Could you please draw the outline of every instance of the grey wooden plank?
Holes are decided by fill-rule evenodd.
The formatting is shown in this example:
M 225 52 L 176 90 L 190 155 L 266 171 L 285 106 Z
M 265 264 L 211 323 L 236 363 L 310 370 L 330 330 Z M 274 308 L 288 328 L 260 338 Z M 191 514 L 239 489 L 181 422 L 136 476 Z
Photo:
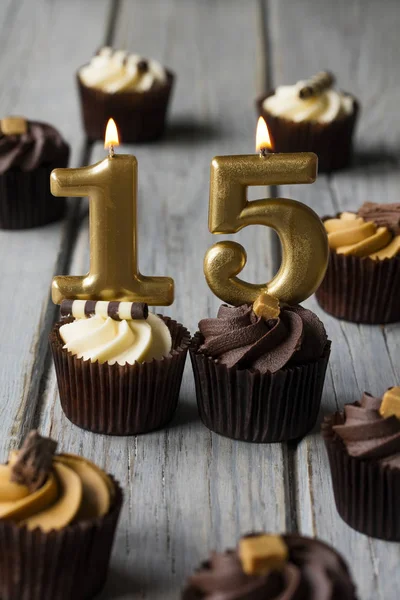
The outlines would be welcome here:
M 206 286 L 202 271 L 202 259 L 207 248 L 216 240 L 207 229 L 209 170 L 211 159 L 215 154 L 253 152 L 255 120 L 253 97 L 256 93 L 256 72 L 258 3 L 232 0 L 228 12 L 223 0 L 207 3 L 178 0 L 154 0 L 150 3 L 124 1 L 117 22 L 116 46 L 157 58 L 176 71 L 178 77 L 168 133 L 163 141 L 152 145 L 120 148 L 136 154 L 139 162 L 139 263 L 142 273 L 173 276 L 176 284 L 176 300 L 173 306 L 161 311 L 179 319 L 194 332 L 200 317 L 215 315 L 219 302 Z M 213 435 L 199 422 L 195 401 L 193 377 L 189 363 L 185 373 L 177 415 L 169 429 L 137 438 L 109 438 L 82 432 L 68 422 L 61 412 L 52 370 L 43 400 L 40 427 L 60 439 L 60 446 L 85 454 L 114 472 L 126 490 L 126 498 L 113 557 L 111 576 L 103 598 L 177 598 L 184 579 L 212 548 L 221 548 L 234 544 L 240 534 L 254 529 L 281 530 L 285 527 L 285 500 L 282 451 L 279 445 L 261 446 L 238 443 Z M 268 279 L 270 264 L 265 250 L 267 238 L 265 230 L 259 228 L 246 230 L 234 237 L 246 246 L 249 256 L 247 275 L 252 281 Z M 70 272 L 83 273 L 88 266 L 87 228 L 85 224 L 80 233 Z M 98 160 L 105 155 L 99 143 L 90 160 Z M 237 43 L 239 39 L 246 39 L 245 47 Z
M 323 68 L 335 71 L 340 86 L 356 94 L 362 101 L 363 111 L 357 138 L 356 165 L 351 169 L 331 177 L 321 176 L 313 186 L 283 188 L 280 193 L 303 201 L 313 207 L 321 216 L 359 207 L 364 201 L 391 202 L 398 201 L 399 178 L 398 157 L 395 152 L 400 132 L 396 122 L 396 100 L 399 96 L 399 83 L 390 74 L 396 71 L 400 53 L 397 38 L 400 16 L 397 3 L 389 0 L 379 4 L 371 1 L 347 3 L 343 0 L 334 3 L 306 0 L 300 4 L 285 0 L 272 0 L 268 3 L 269 29 L 272 39 L 272 71 L 275 85 L 294 82 Z M 300 443 L 297 449 L 295 465 L 298 525 L 302 532 L 318 536 L 330 542 L 348 558 L 358 585 L 360 597 L 364 599 L 398 597 L 400 593 L 400 579 L 396 570 L 399 559 L 399 546 L 371 539 L 348 528 L 337 514 L 331 489 L 328 461 L 317 427 L 315 432 Z M 400 326 L 392 325 L 384 328 L 363 326 L 337 321 L 323 312 L 312 297 L 306 304 L 322 318 L 333 341 L 332 354 L 324 394 L 321 417 L 359 398 L 365 389 L 379 396 L 387 387 L 398 383 L 400 374 L 396 355 L 399 345 Z
M 2 2 L 0 9 L 0 77 L 3 83 L 0 90 L 1 115 L 22 114 L 32 119 L 48 121 L 61 130 L 72 146 L 75 164 L 82 149 L 83 137 L 81 131 L 74 82 L 74 70 L 102 40 L 105 34 L 110 6 L 110 0 L 101 0 L 95 5 L 87 2 L 83 5 L 77 0 L 66 3 L 60 0 L 49 3 L 44 0 L 24 0 L 20 2 Z M 47 347 L 46 338 L 54 310 L 49 307 L 49 282 L 56 267 L 60 268 L 67 258 L 64 253 L 69 243 L 70 225 L 67 221 L 37 230 L 18 232 L 0 231 L 0 340 L 0 384 L 2 395 L 0 408 L 1 430 L 0 451 L 4 459 L 7 449 L 18 444 L 21 433 L 27 429 L 34 420 L 40 381 Z

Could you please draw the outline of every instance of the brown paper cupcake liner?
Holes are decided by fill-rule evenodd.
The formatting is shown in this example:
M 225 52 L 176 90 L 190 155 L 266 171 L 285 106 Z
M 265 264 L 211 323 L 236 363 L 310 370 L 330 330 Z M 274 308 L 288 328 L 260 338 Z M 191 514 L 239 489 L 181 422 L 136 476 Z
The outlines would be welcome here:
M 357 323 L 376 324 L 382 324 L 400 321 L 400 257 L 375 261 L 369 258 L 361 258 L 354 256 L 343 256 L 331 250 L 328 268 L 324 280 L 316 293 L 316 297 L 321 307 L 327 312 L 338 318 Z
M 382 465 L 375 461 L 356 458 L 349 455 L 341 439 L 336 436 L 332 428 L 335 425 L 344 423 L 343 413 L 338 412 L 333 415 L 325 418 L 322 428 L 322 434 L 324 438 L 329 458 L 334 495 L 337 509 L 342 519 L 352 528 L 369 536 L 390 541 L 400 541 L 400 512 L 398 506 L 398 500 L 400 496 L 400 470 Z
M 32 171 L 23 171 L 17 168 L 13 168 L 0 175 L 0 229 L 17 230 L 38 227 L 54 222 L 63 218 L 66 212 L 66 199 L 52 196 L 50 189 L 50 175 L 52 170 L 57 167 L 67 167 L 68 160 L 64 164 L 48 165 L 36 168 Z
M 167 110 L 174 82 L 174 74 L 167 71 L 167 82 L 163 85 L 145 92 L 123 92 L 112 94 L 83 85 L 77 73 L 77 79 L 81 105 L 83 122 L 87 137 L 91 140 L 104 140 L 106 126 L 109 118 L 114 118 L 120 133 L 122 143 L 136 143 L 153 141 L 159 139 L 164 133 Z
M 85 361 L 74 356 L 64 348 L 58 329 L 73 318 L 56 323 L 49 337 L 54 360 L 62 408 L 68 419 L 81 428 L 97 433 L 116 435 L 131 435 L 149 432 L 164 427 L 171 419 L 177 407 L 181 383 L 187 352 L 190 342 L 190 335 L 187 329 L 175 321 L 166 317 L 162 317 L 169 329 L 172 337 L 172 352 L 162 359 L 148 362 L 122 365 Z
M 223 436 L 243 441 L 264 443 L 286 441 L 303 437 L 315 424 L 319 411 L 326 370 L 330 354 L 331 343 L 328 341 L 322 357 L 313 362 L 279 370 L 278 372 L 265 374 L 249 369 L 240 370 L 235 367 L 228 368 L 202 353 L 199 349 L 203 337 L 198 332 L 193 339 L 190 351 L 195 381 L 197 401 L 200 417 L 206 427 Z
M 103 587 L 106 579 L 114 537 L 122 504 L 122 490 L 116 481 L 110 477 L 114 485 L 115 495 L 113 504 L 106 516 L 75 523 L 62 529 L 45 532 L 38 528 L 31 530 L 9 521 L 0 520 L 0 599 L 5 600 L 87 600 L 94 597 Z
M 274 116 L 264 109 L 263 103 L 266 98 L 274 94 L 274 90 L 271 93 L 258 99 L 256 103 L 258 114 L 264 117 L 273 143 L 274 152 L 303 152 L 308 151 L 316 153 L 318 157 L 318 172 L 329 172 L 348 167 L 351 161 L 353 135 L 359 111 L 359 104 L 353 96 L 354 109 L 352 113 L 328 123 L 320 123 L 313 121 L 296 122 L 280 117 Z

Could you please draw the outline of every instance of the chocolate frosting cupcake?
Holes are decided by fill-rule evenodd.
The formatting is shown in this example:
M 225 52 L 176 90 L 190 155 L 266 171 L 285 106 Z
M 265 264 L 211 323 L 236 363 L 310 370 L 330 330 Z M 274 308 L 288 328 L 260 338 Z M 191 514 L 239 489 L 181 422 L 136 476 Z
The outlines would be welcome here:
M 349 455 L 360 458 L 373 459 L 384 465 L 400 468 L 400 421 L 395 415 L 384 419 L 379 412 L 383 398 L 377 398 L 365 392 L 360 403 L 346 405 L 344 409 L 344 424 L 333 426 L 333 431 L 342 439 Z
M 327 342 L 327 337 L 325 329 L 322 323 L 314 313 L 300 306 L 283 307 L 278 318 L 266 320 L 256 315 L 250 305 L 245 304 L 237 307 L 222 305 L 218 312 L 217 318 L 202 319 L 199 324 L 199 329 L 205 340 L 199 350 L 228 367 L 235 366 L 240 369 L 254 369 L 262 373 L 274 373 L 286 366 L 301 364 L 318 359 L 322 355 Z
M 322 428 L 322 432 L 329 457 L 333 488 L 337 510 L 344 521 L 354 529 L 369 536 L 392 541 L 400 541 L 400 514 L 398 510 L 398 500 L 400 489 L 400 387 L 391 388 L 379 399 L 365 392 L 360 402 L 344 406 L 344 412 L 337 412 L 325 418 Z
M 67 164 L 69 155 L 69 147 L 61 135 L 55 128 L 48 124 L 34 121 L 30 121 L 28 124 L 27 132 L 21 135 L 0 135 L 0 175 L 11 169 L 18 168 L 25 172 L 32 171 L 38 167 L 50 164 L 63 166 Z
M 352 600 L 356 598 L 355 589 L 345 562 L 331 547 L 317 540 L 296 535 L 285 535 L 281 537 L 287 547 L 288 551 L 287 560 L 281 570 L 271 570 L 265 574 L 247 574 L 243 569 L 238 550 L 229 550 L 223 553 L 213 553 L 209 561 L 203 563 L 198 571 L 190 577 L 182 596 L 183 600 L 195 600 L 199 599 L 218 600 L 297 600 Z

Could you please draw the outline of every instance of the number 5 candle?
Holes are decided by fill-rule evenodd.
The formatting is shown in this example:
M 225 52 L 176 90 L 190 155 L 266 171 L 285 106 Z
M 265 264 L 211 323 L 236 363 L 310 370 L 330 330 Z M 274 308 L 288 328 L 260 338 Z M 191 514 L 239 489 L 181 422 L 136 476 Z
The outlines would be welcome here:
M 210 248 L 205 256 L 204 269 L 207 283 L 216 296 L 233 305 L 238 305 L 246 302 L 253 303 L 262 292 L 267 292 L 281 301 L 291 304 L 303 301 L 319 287 L 326 272 L 329 253 L 326 233 L 321 220 L 309 207 L 294 200 L 279 198 L 248 202 L 246 196 L 247 186 L 277 185 L 314 182 L 317 174 L 317 156 L 311 153 L 275 154 L 266 152 L 269 142 L 268 130 L 261 116 L 258 123 L 256 148 L 260 154 L 215 157 L 211 165 L 209 215 L 209 228 L 212 233 L 235 233 L 244 227 L 257 224 L 269 226 L 277 230 L 282 246 L 282 263 L 278 272 L 269 283 L 258 285 L 247 283 L 236 276 L 246 264 L 246 252 L 240 244 L 233 242 L 219 242 Z

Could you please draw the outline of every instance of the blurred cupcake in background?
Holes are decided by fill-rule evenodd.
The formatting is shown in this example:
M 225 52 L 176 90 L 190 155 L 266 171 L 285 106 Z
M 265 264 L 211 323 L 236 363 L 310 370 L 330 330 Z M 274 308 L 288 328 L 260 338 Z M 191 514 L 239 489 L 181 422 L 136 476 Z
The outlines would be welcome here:
M 175 76 L 154 59 L 146 59 L 136 54 L 131 54 L 104 46 L 89 63 L 78 70 L 77 77 L 82 109 L 84 127 L 89 140 L 103 140 L 108 118 L 114 118 L 118 123 L 122 141 L 126 143 L 152 141 L 161 137 L 164 131 L 167 110 Z
M 0 229 L 16 230 L 39 227 L 58 220 L 64 216 L 66 209 L 66 198 L 54 198 L 50 191 L 50 172 L 57 167 L 68 167 L 70 148 L 57 130 L 49 124 L 28 120 L 22 117 L 11 116 L 1 119 L 0 124 Z
M 316 297 L 321 307 L 327 312 L 338 318 L 358 323 L 382 324 L 400 321 L 400 203 L 381 204 L 365 202 L 357 212 L 344 212 L 333 218 L 324 218 L 324 225 L 327 232 L 330 249 L 330 257 L 327 271 L 321 286 L 316 292 Z
M 356 589 L 347 565 L 343 559 L 333 548 L 319 540 L 293 534 L 277 535 L 258 533 L 248 535 L 241 538 L 236 548 L 220 552 L 212 552 L 210 558 L 200 566 L 188 579 L 181 596 L 182 600 L 265 600 L 356 600 Z
M 68 454 L 55 454 L 57 442 L 41 436 L 35 431 L 30 431 L 19 452 L 11 452 L 8 463 L 0 466 L 0 596 L 5 600 L 29 599 L 33 600 L 46 599 L 69 600 L 73 598 L 91 598 L 99 592 L 105 583 L 115 533 L 123 499 L 121 488 L 113 478 L 93 463 L 79 456 Z
M 322 427 L 322 431 L 329 458 L 333 488 L 337 510 L 344 521 L 352 528 L 369 536 L 391 541 L 400 541 L 400 513 L 398 509 L 398 501 L 400 485 L 400 387 L 388 388 L 383 397 L 377 398 L 365 392 L 359 402 L 345 405 L 343 410 L 326 417 Z
M 333 89 L 335 78 L 330 72 L 320 72 L 309 80 L 299 81 L 293 85 L 279 86 L 273 91 L 257 100 L 257 108 L 259 113 L 266 121 L 272 139 L 274 151 L 279 152 L 301 152 L 308 151 L 316 153 L 319 159 L 318 166 L 320 172 L 328 172 L 347 167 L 351 161 L 353 135 L 359 110 L 359 104 L 355 97 L 347 93 Z

